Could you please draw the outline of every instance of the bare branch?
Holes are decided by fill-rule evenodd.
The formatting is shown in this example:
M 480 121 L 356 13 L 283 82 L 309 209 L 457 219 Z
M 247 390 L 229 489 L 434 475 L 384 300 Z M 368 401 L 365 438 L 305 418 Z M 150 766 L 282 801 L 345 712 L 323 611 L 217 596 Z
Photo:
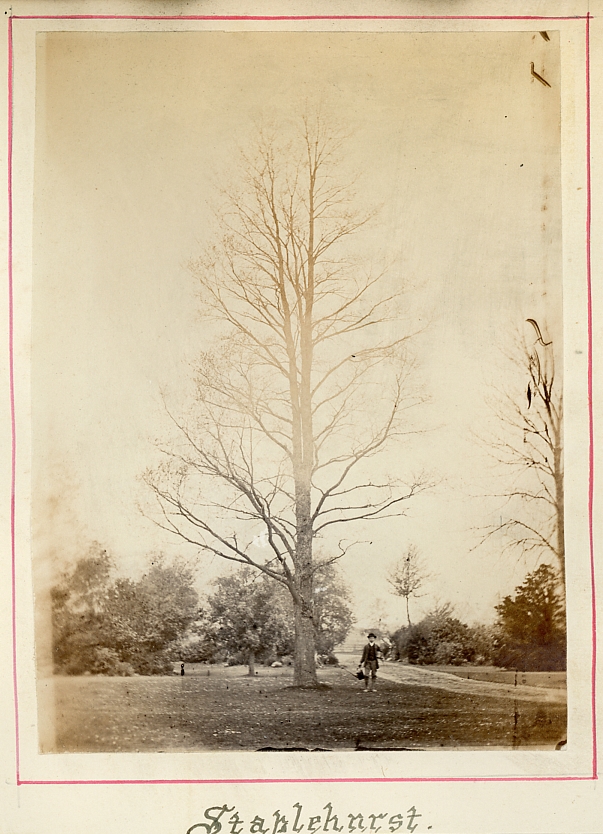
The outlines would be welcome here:
M 523 552 L 552 553 L 558 565 L 562 584 L 565 580 L 563 459 L 563 399 L 555 373 L 553 341 L 542 336 L 543 331 L 536 319 L 527 319 L 530 341 L 520 340 L 515 353 L 510 358 L 522 383 L 517 386 L 517 391 L 498 391 L 492 408 L 499 421 L 500 434 L 485 440 L 494 460 L 513 476 L 507 488 L 498 494 L 513 507 L 511 517 L 490 526 L 481 541 L 491 540 L 495 534 L 506 534 L 510 540 L 506 545 L 520 548 Z M 541 508 L 540 515 L 534 513 L 537 506 Z

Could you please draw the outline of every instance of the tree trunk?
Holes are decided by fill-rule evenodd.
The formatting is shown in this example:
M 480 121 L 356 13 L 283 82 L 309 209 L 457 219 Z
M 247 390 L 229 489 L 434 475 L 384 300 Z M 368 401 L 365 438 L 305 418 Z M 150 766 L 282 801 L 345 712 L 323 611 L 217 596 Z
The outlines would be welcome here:
M 555 547 L 559 570 L 559 581 L 562 600 L 565 607 L 566 595 L 565 555 L 564 506 L 564 477 L 563 454 L 563 404 L 561 399 L 556 413 L 551 406 L 546 404 L 552 431 L 553 471 L 554 481 L 556 538 Z
M 248 676 L 255 676 L 255 651 L 250 650 L 248 657 Z
M 296 361 L 293 381 L 298 391 L 297 429 L 293 449 L 293 463 L 295 484 L 296 548 L 295 561 L 297 581 L 297 592 L 294 601 L 295 625 L 294 686 L 317 686 L 314 624 L 313 619 L 313 562 L 312 473 L 314 458 L 314 445 L 312 399 L 313 333 L 314 281 L 315 256 L 314 247 L 314 207 L 316 170 L 311 166 L 308 187 L 308 246 L 306 282 L 303 288 L 303 304 L 300 311 L 299 330 L 300 371 L 298 382 Z
M 294 596 L 295 636 L 294 665 L 294 686 L 313 686 L 317 684 L 315 656 L 315 637 L 313 617 L 314 612 L 313 599 L 313 573 L 312 540 L 313 536 L 310 501 L 310 489 L 301 487 L 297 489 L 296 502 L 297 527 L 296 568 L 296 592 Z
M 294 664 L 294 686 L 312 687 L 318 684 L 316 673 L 315 652 L 315 640 L 313 619 L 311 606 L 307 604 L 305 600 L 294 601 L 295 637 Z
M 555 446 L 554 453 L 555 502 L 556 518 L 556 528 L 557 536 L 556 547 L 563 595 L 565 596 L 565 553 L 564 530 L 564 481 L 562 463 L 562 451 L 560 443 Z
M 409 611 L 409 595 L 406 595 L 406 609 L 408 624 L 409 629 L 411 626 L 411 621 Z

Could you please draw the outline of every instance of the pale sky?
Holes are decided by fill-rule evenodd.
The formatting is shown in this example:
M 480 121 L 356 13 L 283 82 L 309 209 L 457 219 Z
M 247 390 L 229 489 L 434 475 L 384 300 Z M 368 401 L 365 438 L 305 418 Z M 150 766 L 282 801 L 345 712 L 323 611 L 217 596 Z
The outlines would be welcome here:
M 195 550 L 158 529 L 137 509 L 151 500 L 139 476 L 159 459 L 153 441 L 170 431 L 160 396 L 185 408 L 190 391 L 191 362 L 212 337 L 199 321 L 196 283 L 185 265 L 209 243 L 217 184 L 233 174 L 238 154 L 262 120 L 285 126 L 315 102 L 349 133 L 345 164 L 360 174 L 358 189 L 363 204 L 382 206 L 378 220 L 363 239 L 370 251 L 393 263 L 389 280 L 408 284 L 409 317 L 426 328 L 415 344 L 419 379 L 430 400 L 414 418 L 427 431 L 397 451 L 402 469 L 431 471 L 440 484 L 408 505 L 408 517 L 357 529 L 355 538 L 371 541 L 340 563 L 354 594 L 358 622 L 374 622 L 377 611 L 394 626 L 404 621 L 403 603 L 388 595 L 386 569 L 414 542 L 435 575 L 413 612 L 429 609 L 435 599 L 452 602 L 467 621 L 493 618 L 493 607 L 534 566 L 502 553 L 500 539 L 474 550 L 480 535 L 474 530 L 497 518 L 499 501 L 481 496 L 500 491 L 485 453 L 473 436 L 493 424 L 485 401 L 492 381 L 525 389 L 524 380 L 501 379 L 501 355 L 528 316 L 547 323 L 557 351 L 561 351 L 561 239 L 558 37 L 521 32 L 444 34 L 55 33 L 38 36 L 37 69 L 32 367 L 34 559 L 73 560 L 95 539 L 108 548 L 125 571 L 134 570 L 149 552 L 180 553 L 198 565 L 200 587 L 224 565 L 197 559 Z M 530 76 L 530 61 L 552 85 L 547 88 Z

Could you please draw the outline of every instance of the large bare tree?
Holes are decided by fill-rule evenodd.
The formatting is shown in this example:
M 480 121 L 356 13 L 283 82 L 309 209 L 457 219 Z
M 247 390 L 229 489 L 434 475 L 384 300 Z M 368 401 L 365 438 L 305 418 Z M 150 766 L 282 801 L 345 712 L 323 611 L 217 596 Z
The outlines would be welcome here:
M 412 366 L 405 344 L 411 333 L 400 331 L 398 291 L 387 291 L 387 272 L 372 269 L 369 257 L 353 258 L 353 237 L 364 236 L 372 214 L 358 210 L 354 186 L 341 172 L 344 138 L 326 127 L 321 118 L 304 118 L 287 141 L 260 131 L 254 151 L 243 154 L 239 187 L 224 191 L 218 240 L 192 267 L 200 284 L 203 309 L 211 326 L 220 329 L 215 348 L 204 353 L 197 369 L 195 406 L 187 418 L 172 416 L 181 440 L 165 448 L 166 463 L 146 476 L 162 508 L 162 525 L 209 554 L 253 566 L 289 589 L 295 612 L 294 684 L 301 686 L 316 685 L 312 584 L 317 567 L 341 557 L 351 545 L 350 539 L 332 538 L 328 558 L 313 558 L 313 541 L 344 525 L 402 514 L 404 503 L 426 485 L 420 475 L 403 480 L 387 466 L 377 467 L 373 459 L 410 431 L 404 412 L 422 399 L 408 382 Z
M 553 562 L 558 573 L 561 589 L 565 587 L 563 428 L 563 395 L 561 381 L 555 373 L 554 343 L 545 337 L 539 323 L 533 319 L 527 319 L 525 338 L 520 339 L 515 354 L 512 358 L 518 385 L 515 391 L 499 392 L 495 402 L 495 411 L 501 430 L 495 438 L 488 441 L 497 461 L 505 466 L 510 476 L 509 487 L 504 491 L 505 505 L 499 522 L 488 531 L 486 539 L 498 533 L 507 534 L 510 546 Z

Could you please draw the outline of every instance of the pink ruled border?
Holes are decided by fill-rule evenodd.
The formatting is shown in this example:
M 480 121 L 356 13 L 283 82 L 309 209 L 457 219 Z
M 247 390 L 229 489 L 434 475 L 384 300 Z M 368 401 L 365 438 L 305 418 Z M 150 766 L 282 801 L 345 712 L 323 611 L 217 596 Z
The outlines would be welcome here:
M 596 600 L 593 521 L 594 491 L 593 347 L 591 235 L 592 212 L 591 149 L 590 40 L 590 13 L 585 15 L 561 16 L 534 16 L 455 15 L 443 16 L 413 15 L 224 15 L 186 15 L 175 17 L 156 15 L 138 16 L 116 15 L 15 15 L 8 18 L 8 130 L 7 153 L 8 175 L 8 314 L 9 392 L 11 415 L 11 493 L 10 498 L 13 686 L 15 733 L 15 776 L 17 785 L 150 784 L 251 784 L 274 783 L 470 782 L 598 781 L 596 655 Z M 418 777 L 303 779 L 218 779 L 30 780 L 21 778 L 20 765 L 19 713 L 17 675 L 16 618 L 16 550 L 15 527 L 16 463 L 17 438 L 15 404 L 13 264 L 13 191 L 12 184 L 13 126 L 13 20 L 154 20 L 217 21 L 321 21 L 482 20 L 553 21 L 585 20 L 586 148 L 586 225 L 585 232 L 586 256 L 588 359 L 587 381 L 589 428 L 589 481 L 588 496 L 592 637 L 591 684 L 592 772 L 587 776 L 483 777 Z

